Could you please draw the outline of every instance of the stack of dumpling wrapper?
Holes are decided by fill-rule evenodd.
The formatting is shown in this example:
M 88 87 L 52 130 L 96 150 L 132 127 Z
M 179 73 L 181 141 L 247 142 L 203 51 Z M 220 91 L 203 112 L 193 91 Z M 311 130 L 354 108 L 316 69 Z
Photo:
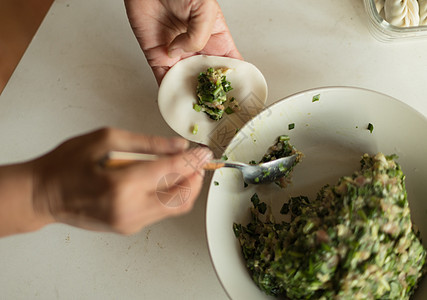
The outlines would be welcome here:
M 427 0 L 374 0 L 375 2 L 376 8 L 381 17 L 389 23 L 395 26 L 402 27 L 406 27 L 427 25 Z

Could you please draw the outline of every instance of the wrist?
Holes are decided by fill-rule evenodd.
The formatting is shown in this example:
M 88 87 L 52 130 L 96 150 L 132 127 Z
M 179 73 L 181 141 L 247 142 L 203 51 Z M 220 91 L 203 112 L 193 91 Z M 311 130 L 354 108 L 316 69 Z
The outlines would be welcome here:
M 34 163 L 30 162 L 8 165 L 0 167 L 0 236 L 4 236 L 13 234 L 29 232 L 37 230 L 48 224 L 53 222 L 48 213 L 38 209 L 34 201 L 34 177 L 38 175 L 33 172 Z

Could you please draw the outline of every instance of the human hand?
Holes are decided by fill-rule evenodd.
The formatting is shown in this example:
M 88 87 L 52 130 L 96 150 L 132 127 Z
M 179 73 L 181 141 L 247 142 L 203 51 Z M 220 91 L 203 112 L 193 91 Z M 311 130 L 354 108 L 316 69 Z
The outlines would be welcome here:
M 187 163 L 194 160 L 195 150 L 188 150 L 188 141 L 178 138 L 149 137 L 115 129 L 102 129 L 67 141 L 51 152 L 34 161 L 34 193 L 33 203 L 37 214 L 53 222 L 60 222 L 91 230 L 111 231 L 126 234 L 132 234 L 144 227 L 167 217 L 183 214 L 191 209 L 201 189 L 204 174 L 201 165 L 211 158 L 211 152 L 206 148 L 197 148 L 197 166 Z M 102 167 L 99 163 L 109 150 L 126 151 L 165 155 L 157 161 L 146 161 L 111 169 Z M 176 207 L 168 206 L 158 195 L 164 195 L 172 197 L 179 194 L 181 186 L 187 187 L 189 192 L 182 204 Z M 165 176 L 177 173 L 171 185 L 164 184 Z
M 216 0 L 125 0 L 127 14 L 136 37 L 159 84 L 168 70 L 179 61 L 190 56 L 200 54 L 231 57 L 239 59 L 243 59 L 235 45 L 220 8 Z

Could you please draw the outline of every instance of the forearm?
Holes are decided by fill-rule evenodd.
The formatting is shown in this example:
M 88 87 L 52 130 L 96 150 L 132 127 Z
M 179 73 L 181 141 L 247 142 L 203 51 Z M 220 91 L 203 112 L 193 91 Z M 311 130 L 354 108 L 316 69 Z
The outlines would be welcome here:
M 38 230 L 49 222 L 44 219 L 41 214 L 38 214 L 34 208 L 33 199 L 33 185 L 32 162 L 15 164 L 0 167 L 0 237 L 20 233 L 28 232 Z

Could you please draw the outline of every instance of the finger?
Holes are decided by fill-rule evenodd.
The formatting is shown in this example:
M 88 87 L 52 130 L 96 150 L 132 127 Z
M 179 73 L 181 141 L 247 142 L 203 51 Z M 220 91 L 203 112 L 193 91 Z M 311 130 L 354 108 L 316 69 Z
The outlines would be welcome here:
M 175 57 L 179 56 L 184 52 L 196 52 L 203 49 L 209 39 L 218 14 L 219 7 L 217 1 L 197 1 L 191 9 L 187 32 L 178 35 L 171 43 L 168 48 L 168 53 L 170 57 Z
M 166 180 L 168 176 L 173 176 L 169 174 L 174 174 L 185 177 L 191 176 L 195 173 L 202 177 L 203 175 L 203 165 L 208 161 L 212 159 L 213 155 L 209 149 L 205 147 L 196 147 L 198 148 L 193 148 L 183 153 L 167 157 L 163 157 L 156 161 L 146 162 L 144 164 L 140 169 L 143 173 L 151 175 L 147 179 L 152 186 L 157 186 L 157 189 L 167 189 L 171 183 Z
M 238 48 L 234 47 L 228 52 L 227 52 L 225 56 L 232 58 L 235 58 L 240 60 L 244 60 L 243 56 L 240 53 L 237 49 Z
M 161 83 L 165 75 L 168 71 L 171 68 L 169 67 L 152 67 L 152 70 L 155 77 L 158 85 L 160 86 Z
M 199 195 L 202 188 L 204 176 L 199 176 L 201 175 L 197 173 L 193 173 L 193 174 L 178 182 L 174 185 L 170 187 L 168 191 L 172 198 L 164 199 L 169 201 L 160 201 L 165 207 L 165 212 L 166 216 L 170 216 L 179 215 L 189 212 L 192 208 Z M 157 190 L 157 196 L 159 196 L 159 192 Z
M 154 191 L 149 195 L 145 195 L 146 198 L 138 202 L 139 206 L 134 208 L 131 214 L 127 214 L 125 217 L 121 218 L 122 222 L 117 226 L 113 226 L 115 232 L 126 234 L 131 234 L 139 231 L 146 226 L 150 225 L 172 216 L 181 215 L 190 211 L 194 205 L 202 187 L 203 177 L 196 173 L 195 173 L 187 178 L 182 178 L 174 185 L 170 187 L 167 194 L 158 191 Z
M 108 150 L 127 151 L 151 154 L 172 154 L 179 153 L 185 150 L 189 147 L 189 141 L 179 137 L 165 137 L 145 135 L 130 132 L 118 129 L 106 128 L 102 128 L 93 134 L 98 136 L 92 140 L 98 140 L 104 141 Z

